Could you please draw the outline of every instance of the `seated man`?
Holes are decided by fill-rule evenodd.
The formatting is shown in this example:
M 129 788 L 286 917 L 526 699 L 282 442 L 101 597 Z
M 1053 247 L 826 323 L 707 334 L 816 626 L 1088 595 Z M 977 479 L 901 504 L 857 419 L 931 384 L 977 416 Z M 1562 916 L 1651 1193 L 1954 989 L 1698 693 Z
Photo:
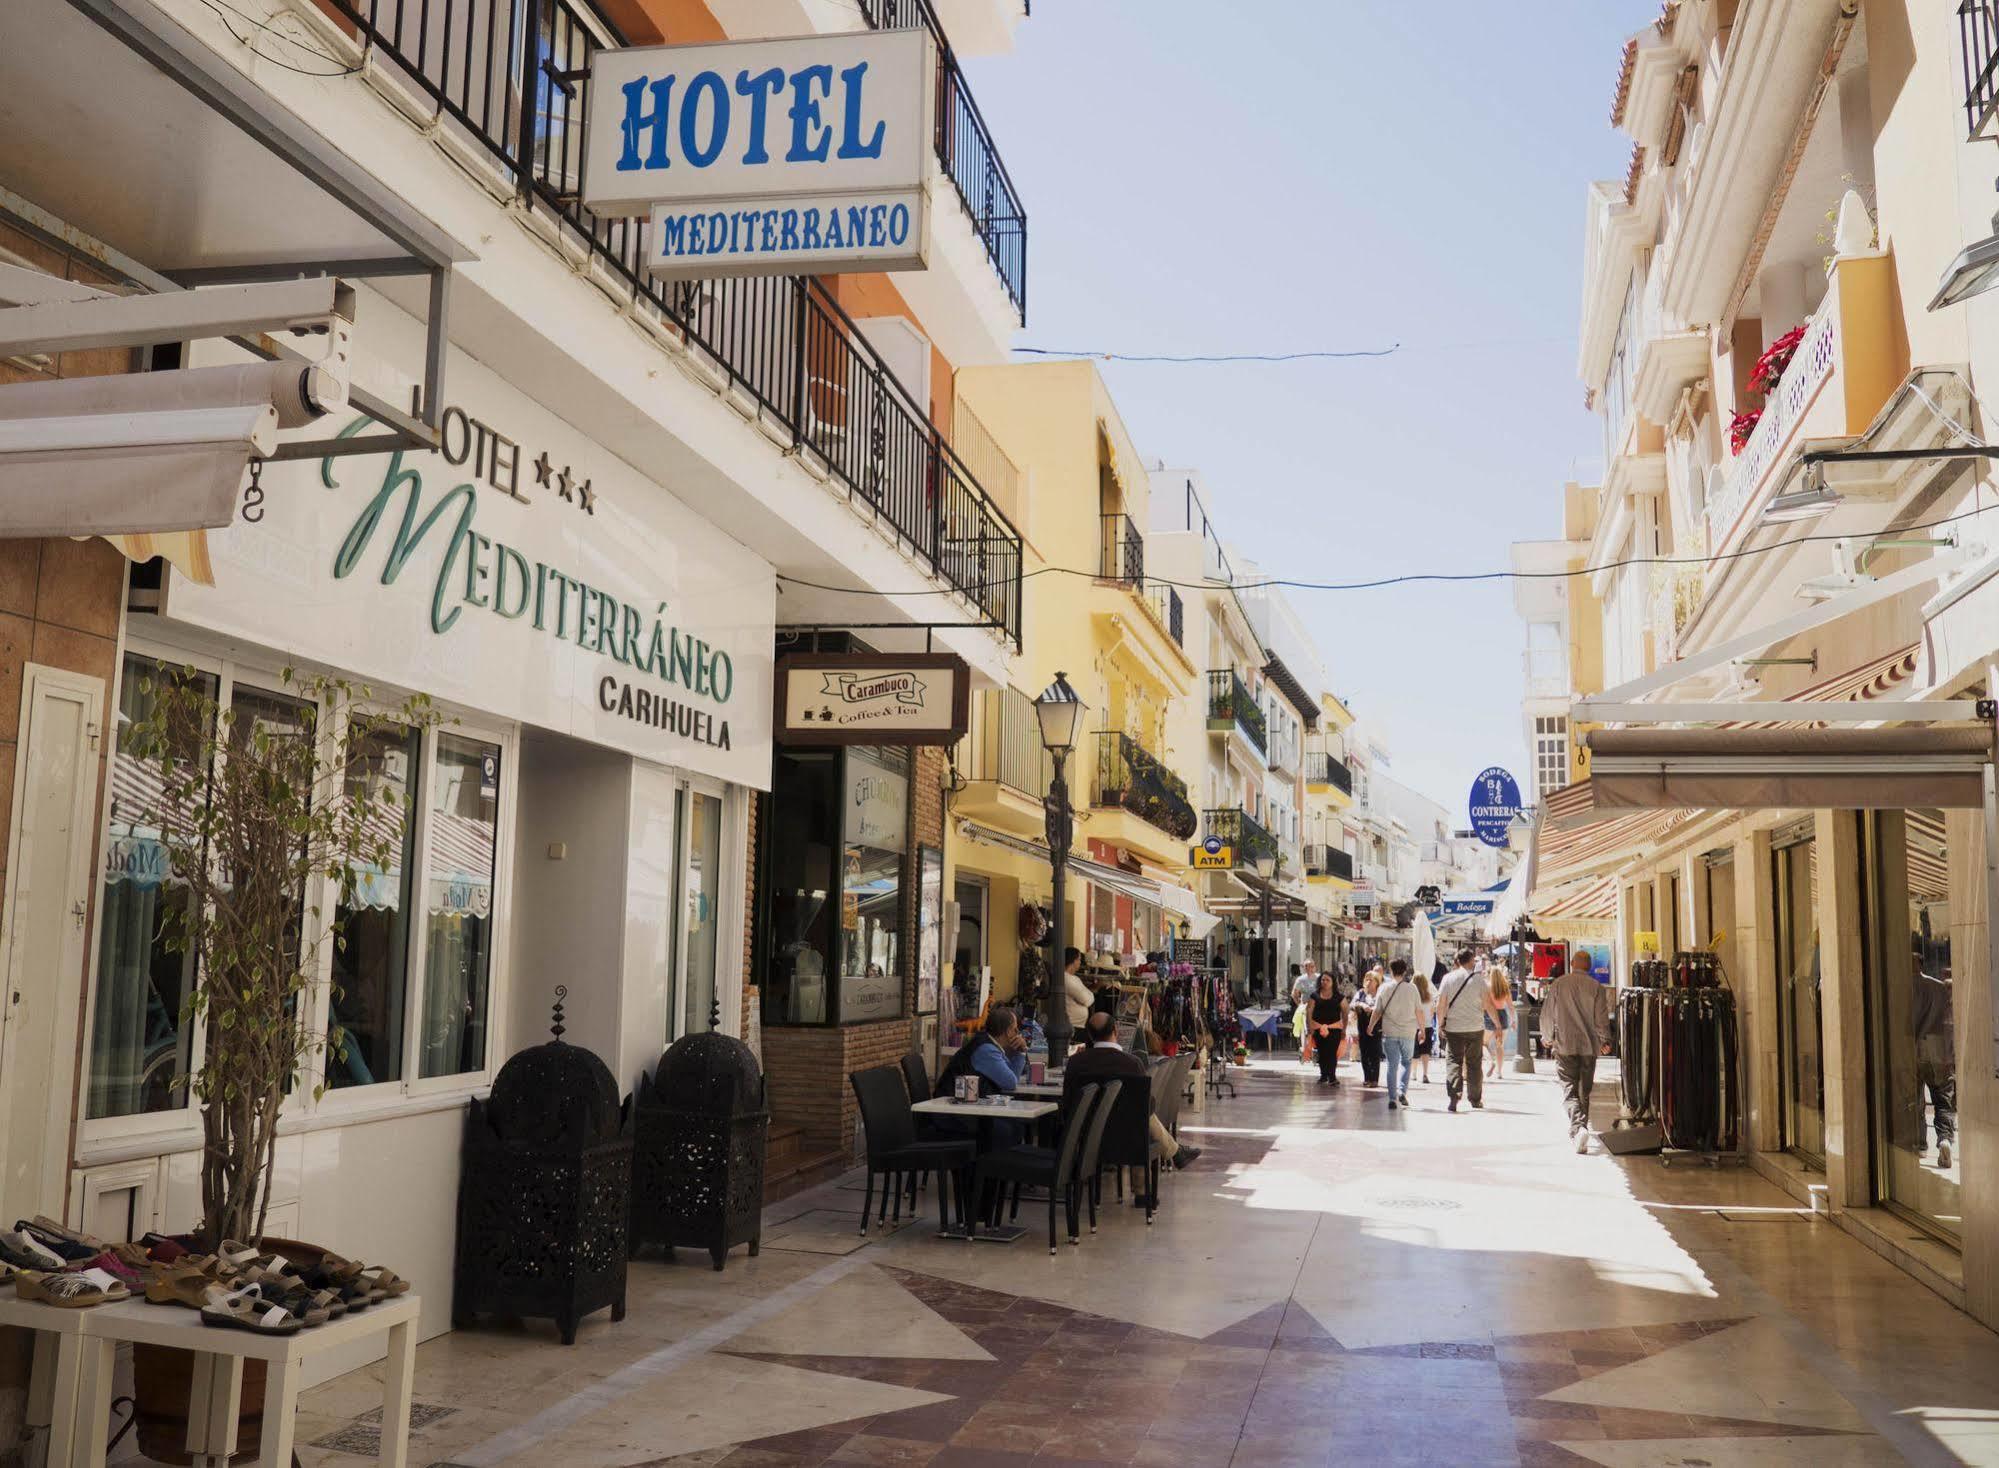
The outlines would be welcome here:
M 1011 1094 L 1028 1072 L 1027 1043 L 1013 1010 L 1003 1005 L 989 1009 L 983 1028 L 972 1035 L 943 1068 L 933 1092 L 939 1097 L 953 1097 L 957 1079 L 966 1075 L 979 1076 L 981 1095 Z M 992 1143 L 997 1149 L 1019 1145 L 1024 1136 L 1020 1122 L 995 1119 L 991 1124 Z M 941 1117 L 939 1127 L 966 1135 L 976 1135 L 978 1125 L 972 1117 Z
M 1079 1089 L 1085 1085 L 1112 1080 L 1149 1085 L 1150 1071 L 1143 1060 L 1124 1051 L 1116 1036 L 1114 1016 L 1100 1010 L 1089 1015 L 1083 1029 L 1084 1047 L 1073 1054 L 1064 1069 L 1063 1114 L 1072 1114 Z M 1179 1144 L 1155 1114 L 1148 1114 L 1149 1134 L 1159 1146 L 1161 1158 L 1180 1171 L 1200 1157 L 1202 1149 L 1188 1144 Z M 1134 1203 L 1143 1206 L 1145 1181 L 1143 1173 L 1134 1168 Z

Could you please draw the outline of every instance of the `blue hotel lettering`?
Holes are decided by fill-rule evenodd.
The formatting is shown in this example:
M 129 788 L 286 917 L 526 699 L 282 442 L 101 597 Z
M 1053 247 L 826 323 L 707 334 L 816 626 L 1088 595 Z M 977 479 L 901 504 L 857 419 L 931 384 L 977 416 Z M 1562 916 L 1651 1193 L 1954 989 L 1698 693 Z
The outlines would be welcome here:
M 766 140 L 772 100 L 788 88 L 789 143 L 782 160 L 789 163 L 826 162 L 829 156 L 845 160 L 881 157 L 886 124 L 878 120 L 863 139 L 863 85 L 869 63 L 863 61 L 839 71 L 839 141 L 836 149 L 821 104 L 833 96 L 835 72 L 829 65 L 812 65 L 788 74 L 776 67 L 755 74 L 738 71 L 732 87 L 718 71 L 706 70 L 694 74 L 681 90 L 675 117 L 675 87 L 680 74 L 639 78 L 624 84 L 623 147 L 615 168 L 621 172 L 670 168 L 670 145 L 676 133 L 682 160 L 696 169 L 708 167 L 720 158 L 730 138 L 735 97 L 744 100 L 748 115 L 747 140 L 740 162 L 756 166 L 772 161 Z
M 905 203 L 863 205 L 736 209 L 661 215 L 655 253 L 662 259 L 719 255 L 811 253 L 904 247 L 911 234 L 911 212 Z

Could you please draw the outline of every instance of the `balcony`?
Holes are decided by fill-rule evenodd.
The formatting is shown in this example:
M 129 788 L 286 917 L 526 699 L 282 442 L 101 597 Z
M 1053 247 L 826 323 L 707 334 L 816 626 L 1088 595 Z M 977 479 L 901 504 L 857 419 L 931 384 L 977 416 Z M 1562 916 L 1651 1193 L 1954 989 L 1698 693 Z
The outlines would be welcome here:
M 876 524 L 891 528 L 901 548 L 974 606 L 984 623 L 1019 644 L 1021 537 L 917 401 L 821 283 L 809 277 L 720 278 L 669 284 L 647 273 L 649 221 L 596 218 L 578 203 L 584 124 L 583 97 L 576 81 L 599 49 L 624 44 L 614 27 L 566 0 L 471 0 L 438 8 L 421 0 L 324 0 L 395 86 L 421 94 L 453 151 L 477 153 L 496 183 L 513 193 L 524 223 L 555 240 L 642 325 L 678 345 L 787 452 L 834 480 Z
M 1789 366 L 1766 396 L 1761 415 L 1741 452 L 1732 459 L 1717 490 L 1709 496 L 1705 509 L 1710 561 L 1719 561 L 1737 549 L 1761 521 L 1772 497 L 1790 476 L 1796 453 L 1806 440 L 1851 437 L 1863 433 L 1900 378 L 1904 350 L 1896 342 L 1893 260 L 1884 254 L 1845 257 L 1836 261 L 1824 302 L 1809 322 Z
M 1569 694 L 1569 672 L 1567 649 L 1560 647 L 1537 647 L 1526 650 L 1523 657 L 1524 697 L 1529 700 L 1564 700 Z
M 966 782 L 950 803 L 952 812 L 1025 837 L 1039 837 L 1045 825 L 1045 798 L 1053 777 L 1052 760 L 1041 741 L 1039 724 L 1031 699 L 1011 687 L 977 693 L 966 738 L 957 745 L 955 763 L 958 776 Z
M 1254 870 L 1259 855 L 1277 859 L 1281 853 L 1280 843 L 1274 834 L 1239 807 L 1207 810 L 1204 816 L 1206 835 L 1216 838 L 1232 850 L 1232 866 L 1240 870 Z
M 1305 779 L 1309 793 L 1335 793 L 1351 798 L 1353 791 L 1353 780 L 1351 768 L 1343 759 L 1326 751 L 1309 751 L 1305 757 Z
M 1219 669 L 1209 671 L 1208 731 L 1222 733 L 1239 732 L 1254 749 L 1258 756 L 1265 756 L 1267 749 L 1267 732 L 1265 715 L 1248 688 L 1233 670 Z
M 860 11 L 874 29 L 924 27 L 932 33 L 937 53 L 936 149 L 943 171 L 951 179 L 971 223 L 1024 325 L 1027 217 L 930 0 L 859 0 Z
M 1962 0 L 1958 10 L 1965 89 L 1964 102 L 1969 137 L 1975 139 L 1981 136 L 1999 108 L 1999 9 L 1992 0 Z
M 1099 579 L 1134 586 L 1142 584 L 1145 578 L 1145 549 L 1143 535 L 1130 516 L 1119 512 L 1100 515 L 1100 544 Z
M 1100 809 L 1118 809 L 1130 813 L 1177 842 L 1186 842 L 1195 835 L 1198 825 L 1197 815 L 1188 798 L 1187 784 L 1157 757 L 1122 731 L 1103 731 L 1098 734 L 1097 782 L 1094 803 Z
M 1340 848 L 1322 844 L 1307 844 L 1303 850 L 1303 860 L 1306 878 L 1310 883 L 1330 885 L 1337 883 L 1350 888 L 1353 882 L 1355 867 L 1351 854 Z

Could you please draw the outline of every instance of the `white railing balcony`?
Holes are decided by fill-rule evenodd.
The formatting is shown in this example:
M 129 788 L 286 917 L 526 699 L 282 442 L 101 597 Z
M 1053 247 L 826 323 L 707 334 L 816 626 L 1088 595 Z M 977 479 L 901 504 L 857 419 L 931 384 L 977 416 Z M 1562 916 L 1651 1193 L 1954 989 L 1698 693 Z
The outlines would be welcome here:
M 1531 648 L 1523 654 L 1525 696 L 1530 699 L 1564 699 L 1569 692 L 1568 660 L 1566 650 L 1561 648 Z

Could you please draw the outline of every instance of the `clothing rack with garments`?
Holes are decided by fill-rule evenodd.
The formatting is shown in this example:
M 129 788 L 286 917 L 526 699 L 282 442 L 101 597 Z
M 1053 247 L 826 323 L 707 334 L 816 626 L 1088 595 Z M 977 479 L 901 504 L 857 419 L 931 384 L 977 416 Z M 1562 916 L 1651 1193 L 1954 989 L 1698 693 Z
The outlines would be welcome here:
M 1620 1098 L 1625 1117 L 1635 1124 L 1657 1124 L 1663 1150 L 1713 1154 L 1736 1151 L 1740 1143 L 1741 1112 L 1738 1020 L 1733 993 L 1721 985 L 1721 973 L 1711 954 L 1676 954 L 1672 961 L 1649 960 L 1633 963 L 1631 984 L 1618 995 L 1616 1026 L 1622 1065 Z

